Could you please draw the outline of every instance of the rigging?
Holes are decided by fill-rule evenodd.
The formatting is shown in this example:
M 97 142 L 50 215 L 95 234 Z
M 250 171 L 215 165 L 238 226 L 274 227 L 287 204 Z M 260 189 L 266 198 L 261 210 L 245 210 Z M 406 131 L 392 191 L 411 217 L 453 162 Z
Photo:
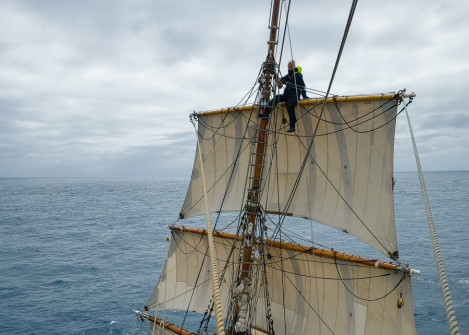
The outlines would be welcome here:
M 393 259 L 397 259 L 365 223 L 364 215 L 356 210 L 345 192 L 343 195 L 341 179 L 333 181 L 328 174 L 329 171 L 317 165 L 315 151 L 312 151 L 314 139 L 330 134 L 339 134 L 334 137 L 342 139 L 344 146 L 345 130 L 351 129 L 357 135 L 347 131 L 347 135 L 358 138 L 358 133 L 367 133 L 378 130 L 395 120 L 398 103 L 395 95 L 377 108 L 368 109 L 358 117 L 358 111 L 354 120 L 338 104 L 336 95 L 331 98 L 337 111 L 332 118 L 329 111 L 325 112 L 327 100 L 339 63 L 357 3 L 356 0 L 353 1 L 336 63 L 318 116 L 314 109 L 321 106 L 318 104 L 309 109 L 302 105 L 301 118 L 318 121 L 308 124 L 312 131 L 303 136 L 295 133 L 296 139 L 290 137 L 290 144 L 295 143 L 300 166 L 296 179 L 284 181 L 294 174 L 288 169 L 280 171 L 279 165 L 289 164 L 289 158 L 279 157 L 279 148 L 284 149 L 287 139 L 283 120 L 277 117 L 269 124 L 270 119 L 254 120 L 253 115 L 257 109 L 264 110 L 271 95 L 279 90 L 272 79 L 279 73 L 285 39 L 288 29 L 290 49 L 293 59 L 292 43 L 288 24 L 291 0 L 288 3 L 288 8 L 285 0 L 280 4 L 280 17 L 285 9 L 285 24 L 278 66 L 274 57 L 279 50 L 275 46 L 281 37 L 277 25 L 279 1 L 277 0 L 271 4 L 271 30 L 267 60 L 263 64 L 257 78 L 259 88 L 253 106 L 247 106 L 247 102 L 253 94 L 255 84 L 240 101 L 229 118 L 229 108 L 225 114 L 221 113 L 220 120 L 201 114 L 198 119 L 197 140 L 206 141 L 205 150 L 198 146 L 194 174 L 197 172 L 196 165 L 208 161 L 211 166 L 211 186 L 207 192 L 203 181 L 204 196 L 201 198 L 190 188 L 180 218 L 186 216 L 196 205 L 200 207 L 200 201 L 205 198 L 206 201 L 207 221 L 209 221 L 208 201 L 212 201 L 212 212 L 218 213 L 213 232 L 219 247 L 228 253 L 228 258 L 216 256 L 211 237 L 205 237 L 203 232 L 198 240 L 185 240 L 186 233 L 181 233 L 176 246 L 181 257 L 191 258 L 203 264 L 209 251 L 201 241 L 210 240 L 211 256 L 209 261 L 220 263 L 223 271 L 213 270 L 212 266 L 211 275 L 216 271 L 220 273 L 218 288 L 225 287 L 228 293 L 224 302 L 224 318 L 226 318 L 222 330 L 226 330 L 228 335 L 248 334 L 249 329 L 259 326 L 260 318 L 265 319 L 268 334 L 274 334 L 274 318 L 279 318 L 277 332 L 281 333 L 281 327 L 287 335 L 287 320 L 293 310 L 287 309 L 287 299 L 303 299 L 319 320 L 319 332 L 326 327 L 330 333 L 337 332 L 336 324 L 331 323 L 324 310 L 319 311 L 318 285 L 316 285 L 316 295 L 312 291 L 304 294 L 302 280 L 340 281 L 348 292 L 357 297 L 358 287 L 355 293 L 347 287 L 345 280 L 355 285 L 371 285 L 370 282 L 385 281 L 385 291 L 387 291 L 388 284 L 400 279 L 395 276 L 399 271 L 409 270 L 392 265 L 395 271 L 381 272 L 392 264 L 339 255 L 340 265 L 347 266 L 349 272 L 340 273 L 335 252 L 315 248 L 311 231 L 311 247 L 302 247 L 287 233 L 288 230 L 282 226 L 302 181 L 303 173 L 308 162 L 314 163 L 314 178 L 325 176 L 325 186 L 344 204 L 344 211 L 350 211 Z M 222 211 L 227 209 L 225 205 L 235 203 L 241 213 L 227 226 L 220 230 L 225 230 L 237 220 L 238 225 L 232 241 L 229 241 L 224 238 L 228 233 L 215 232 Z M 195 279 L 195 285 L 187 279 L 186 287 L 192 290 L 183 321 L 183 326 L 195 295 L 195 288 L 209 282 L 206 280 L 201 283 L 202 265 Z M 208 333 L 208 325 L 213 311 L 214 301 L 213 295 L 208 305 L 205 299 L 203 302 L 207 306 L 197 334 Z M 385 292 L 384 297 L 365 301 L 381 300 L 388 296 L 404 281 L 406 286 L 411 283 L 405 279 L 405 274 L 390 292 Z M 275 205 L 280 213 L 278 223 L 268 217 L 268 209 L 272 212 Z M 174 292 L 170 300 L 187 300 L 190 290 L 181 294 Z M 268 217 L 275 226 L 270 241 L 267 234 L 266 218 Z M 248 168 L 246 174 L 238 173 L 240 165 L 247 164 Z M 232 196 L 237 197 L 242 193 L 244 203 L 232 201 Z M 217 146 L 229 148 L 224 155 L 215 150 Z M 313 308 L 314 302 L 307 299 L 316 296 L 318 308 Z M 294 314 L 295 318 L 308 318 L 308 314 Z M 308 272 L 296 271 L 295 267 L 303 266 Z M 276 316 L 272 314 L 272 305 L 277 304 Z M 383 152 L 376 149 L 378 162 Z M 337 278 L 330 271 L 335 264 Z M 190 121 L 194 121 L 199 116 L 194 112 Z M 333 258 L 335 263 L 324 261 L 323 258 Z M 191 186 L 198 178 L 196 175 L 191 178 Z M 226 276 L 230 276 L 229 284 L 224 285 Z M 321 134 L 318 133 L 319 125 L 324 125 Z M 332 124 L 334 131 L 328 130 L 327 126 Z M 341 170 L 343 165 L 339 159 L 338 166 Z M 315 141 L 329 141 L 328 137 Z M 179 266 L 176 254 L 173 260 Z M 293 321 L 289 320 L 288 327 L 293 326 Z M 224 189 L 215 185 L 227 185 Z M 372 136 L 359 137 L 366 140 Z M 391 109 L 389 117 L 384 115 Z M 244 183 L 243 193 L 239 191 Z M 238 192 L 230 193 L 236 187 Z M 296 321 L 297 328 L 302 321 Z M 211 192 L 211 200 L 206 193 Z M 330 269 L 326 274 L 324 267 Z M 306 285 L 310 290 L 312 283 Z M 359 145 L 358 139 L 353 145 Z M 269 288 L 272 287 L 272 294 L 269 293 Z M 322 272 L 315 272 L 322 267 Z M 269 135 L 272 143 L 268 143 Z M 265 305 L 262 311 L 262 301 Z M 172 234 L 180 233 L 176 230 Z

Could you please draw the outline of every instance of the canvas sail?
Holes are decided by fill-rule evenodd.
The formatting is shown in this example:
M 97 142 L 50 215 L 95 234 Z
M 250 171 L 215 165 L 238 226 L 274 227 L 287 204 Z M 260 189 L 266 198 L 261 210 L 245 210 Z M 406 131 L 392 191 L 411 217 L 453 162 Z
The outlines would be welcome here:
M 416 334 L 413 313 L 410 277 L 402 279 L 403 274 L 392 271 L 365 266 L 360 266 L 342 261 L 335 261 L 308 254 L 272 248 L 270 252 L 273 258 L 267 262 L 267 272 L 274 324 L 275 334 L 292 334 L 353 334 L 357 335 L 392 334 Z M 401 295 L 406 303 L 398 309 L 396 303 Z M 256 320 L 264 320 L 260 314 Z M 261 328 L 266 326 L 261 324 Z
M 310 334 L 350 334 L 361 335 L 394 334 L 416 334 L 414 322 L 410 276 L 406 276 L 400 271 L 378 268 L 354 262 L 341 261 L 318 256 L 309 252 L 301 252 L 275 247 L 267 248 L 269 256 L 262 260 L 254 258 L 254 269 L 260 269 L 257 264 L 266 264 L 266 275 L 267 289 L 270 299 L 274 329 L 276 335 L 287 334 L 303 335 Z M 207 309 L 211 295 L 209 266 L 203 266 L 199 276 L 199 270 L 206 251 L 207 237 L 201 234 L 175 229 L 173 233 L 168 258 L 159 282 L 146 305 L 149 310 L 170 309 L 195 311 L 202 313 Z M 254 291 L 252 300 L 257 305 L 252 311 L 251 325 L 255 328 L 267 330 L 266 317 L 265 286 L 259 286 Z M 223 269 L 225 262 L 221 259 L 227 259 L 235 240 L 214 235 L 217 256 L 221 257 L 218 262 L 219 269 Z M 222 304 L 226 309 L 233 272 L 228 271 L 221 286 Z M 401 297 L 405 303 L 399 309 L 396 304 Z M 196 287 L 192 301 L 190 299 L 193 287 Z M 204 264 L 210 261 L 208 255 Z M 197 275 L 199 279 L 196 285 Z
M 263 177 L 263 193 L 261 204 L 267 212 L 285 212 L 293 216 L 312 220 L 346 232 L 360 239 L 388 256 L 395 258 L 397 250 L 392 184 L 393 180 L 393 156 L 396 104 L 392 95 L 337 99 L 337 105 L 329 98 L 311 150 L 307 152 L 321 109 L 320 101 L 313 105 L 314 99 L 303 103 L 296 115 L 299 115 L 295 133 L 287 134 L 288 124 L 282 124 L 282 117 L 289 118 L 285 110 L 278 106 L 269 123 L 270 134 Z M 210 212 L 239 212 L 246 201 L 245 190 L 249 184 L 250 151 L 257 123 L 257 109 L 245 109 L 240 112 L 203 113 L 199 115 L 198 128 L 206 179 Z M 190 184 L 180 217 L 186 218 L 204 214 L 199 155 L 197 151 Z M 307 160 L 303 173 L 299 175 L 305 156 Z
M 169 247 L 168 256 L 161 275 L 157 284 L 146 305 L 146 309 L 151 310 L 186 310 L 204 313 L 210 302 L 212 292 L 210 258 L 207 250 L 208 246 L 208 242 L 206 237 L 198 235 L 185 233 L 181 231 L 173 231 L 171 242 Z M 224 268 L 230 252 L 233 242 L 217 238 L 215 242 L 218 258 L 219 277 Z M 229 294 L 228 285 L 228 281 L 224 281 L 220 289 L 222 296 L 222 306 L 225 302 Z M 224 278 L 231 278 L 232 274 L 232 267 L 228 267 L 225 274 Z

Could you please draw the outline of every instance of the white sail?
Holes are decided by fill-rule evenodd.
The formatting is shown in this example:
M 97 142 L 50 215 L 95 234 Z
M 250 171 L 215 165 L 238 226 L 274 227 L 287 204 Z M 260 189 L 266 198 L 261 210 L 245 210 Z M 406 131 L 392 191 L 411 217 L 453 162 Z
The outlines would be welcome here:
M 270 134 L 263 177 L 263 194 L 261 202 L 267 212 L 285 212 L 293 216 L 312 220 L 346 232 L 360 239 L 388 256 L 395 258 L 397 254 L 397 245 L 395 228 L 393 194 L 392 190 L 394 133 L 397 108 L 393 97 L 369 96 L 365 98 L 341 98 L 337 104 L 327 103 L 311 151 L 307 152 L 322 105 L 311 105 L 314 100 L 304 103 L 299 110 L 296 132 L 287 134 L 288 124 L 281 123 L 284 115 L 288 120 L 288 115 L 284 109 L 278 108 L 269 123 Z M 210 212 L 239 212 L 246 201 L 245 189 L 249 178 L 250 151 L 255 133 L 257 110 L 238 112 L 207 113 L 200 115 L 198 125 L 204 160 Z M 204 211 L 198 153 L 196 153 L 192 177 L 180 217 L 185 218 L 202 215 Z M 307 160 L 301 176 L 298 176 L 306 156 Z
M 157 284 L 146 305 L 146 309 L 151 310 L 186 310 L 204 313 L 210 302 L 212 294 L 210 259 L 209 254 L 207 251 L 208 245 L 206 236 L 197 235 L 174 230 L 172 237 L 165 266 Z M 233 241 L 228 242 L 218 238 L 214 240 L 218 257 L 218 268 L 221 274 L 225 266 Z M 227 289 L 228 281 L 224 281 L 221 288 L 222 300 L 222 306 L 229 295 L 229 290 Z M 231 274 L 232 267 L 228 267 L 224 277 L 231 278 Z M 208 256 L 205 258 L 206 251 Z
M 414 321 L 410 277 L 403 279 L 403 274 L 390 270 L 378 269 L 337 260 L 337 267 L 334 260 L 326 259 L 309 254 L 272 248 L 270 252 L 273 258 L 267 262 L 267 275 L 272 307 L 272 315 L 276 334 L 292 334 L 346 334 L 365 335 L 388 334 L 416 334 Z M 396 304 L 401 295 L 404 301 L 402 308 L 398 308 Z M 260 315 L 257 320 L 264 320 Z
M 410 275 L 405 276 L 401 271 L 383 269 L 354 262 L 342 261 L 317 256 L 309 252 L 300 252 L 273 247 L 267 248 L 266 272 L 274 329 L 277 335 L 335 334 L 374 335 L 416 334 L 414 320 Z M 203 266 L 199 276 L 199 269 L 207 247 L 207 236 L 184 231 L 174 230 L 167 261 L 160 280 L 147 304 L 149 310 L 170 309 L 195 311 L 203 313 L 208 307 L 211 294 L 209 266 Z M 266 318 L 265 286 L 257 286 L 255 297 L 251 300 L 257 304 L 251 320 L 252 327 L 267 330 Z M 215 236 L 214 239 L 219 260 L 219 269 L 223 269 L 225 262 L 220 259 L 227 259 L 235 240 Z M 229 288 L 232 273 L 228 269 L 221 287 L 222 295 L 222 306 L 228 306 Z M 262 271 L 258 265 L 263 263 L 261 259 L 255 257 L 253 267 Z M 190 298 L 197 276 L 200 277 L 191 302 Z M 397 301 L 402 298 L 403 302 L 401 308 L 397 307 Z M 210 261 L 208 255 L 205 264 Z

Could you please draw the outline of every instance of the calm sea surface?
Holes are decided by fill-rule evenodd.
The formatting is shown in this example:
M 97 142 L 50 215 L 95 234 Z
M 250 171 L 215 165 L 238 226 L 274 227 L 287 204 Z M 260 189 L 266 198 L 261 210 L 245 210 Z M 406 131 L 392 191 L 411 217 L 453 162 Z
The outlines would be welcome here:
M 0 334 L 140 334 L 141 328 L 133 313 L 133 308 L 142 310 L 159 276 L 167 248 L 165 226 L 175 222 L 184 198 L 189 179 L 95 178 L 66 178 L 62 179 L 0 179 Z M 420 277 L 413 277 L 413 296 L 417 333 L 422 334 L 448 334 L 446 320 L 431 247 L 417 173 L 396 173 L 395 202 L 399 249 L 402 261 L 423 272 Z M 466 263 L 469 247 L 469 172 L 437 172 L 425 174 L 427 188 L 461 334 L 469 334 L 469 268 Z M 314 223 L 312 235 L 315 241 L 338 250 L 371 257 L 386 258 L 347 234 Z M 292 219 L 285 223 L 292 232 L 311 237 L 310 221 Z M 184 226 L 202 226 L 205 222 L 204 218 L 184 220 Z M 180 313 L 171 312 L 166 315 L 171 321 L 182 317 Z M 197 319 L 191 316 L 186 323 L 187 328 L 197 325 Z M 227 225 L 233 218 L 229 216 L 220 220 L 219 226 Z

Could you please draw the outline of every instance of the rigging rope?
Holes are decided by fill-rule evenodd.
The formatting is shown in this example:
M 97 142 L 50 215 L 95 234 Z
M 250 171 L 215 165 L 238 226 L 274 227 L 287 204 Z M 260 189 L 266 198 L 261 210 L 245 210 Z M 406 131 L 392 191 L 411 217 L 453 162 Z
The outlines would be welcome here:
M 219 282 L 217 265 L 217 261 L 213 239 L 209 209 L 205 182 L 205 178 L 201 150 L 197 134 L 197 142 L 199 154 L 203 188 L 205 203 L 205 208 L 207 224 L 207 233 L 209 246 L 210 250 L 211 270 L 211 275 L 216 319 L 217 335 L 225 335 L 223 316 L 221 306 L 221 297 L 219 287 Z M 197 130 L 194 124 L 194 128 L 197 133 Z
M 281 221 L 277 227 L 275 232 L 271 238 L 275 238 L 280 231 L 280 229 L 284 221 L 289 208 L 290 207 L 297 189 L 300 183 L 300 180 L 306 164 L 308 160 L 313 143 L 324 111 L 327 99 L 329 95 L 330 91 L 340 60 L 345 44 L 351 24 L 355 10 L 358 0 L 353 0 L 349 15 L 343 37 L 335 64 L 334 68 L 324 100 L 322 106 L 321 112 L 318 119 L 318 122 L 313 133 L 313 136 L 308 147 L 307 152 L 303 161 L 299 172 L 292 191 L 287 201 L 287 203 L 283 211 L 282 217 Z M 372 234 L 378 242 L 388 253 L 391 258 L 393 258 L 393 254 Z
M 164 296 L 164 301 L 166 302 L 167 285 L 165 285 Z M 156 320 L 158 309 L 159 302 L 157 305 L 155 312 L 155 320 Z M 167 247 L 164 254 L 166 254 L 167 255 L 169 251 L 169 245 L 167 242 Z M 165 264 L 163 261 L 162 264 L 161 273 L 163 273 Z M 163 312 L 163 320 L 166 320 L 165 314 L 166 310 L 166 307 Z M 156 326 L 154 325 L 152 333 L 152 335 L 155 335 L 155 332 Z M 163 335 L 165 332 L 165 326 L 163 322 Z M 169 229 L 169 226 L 166 228 Z
M 352 128 L 365 122 L 367 122 L 382 114 L 387 112 L 391 108 L 395 107 L 397 104 L 393 104 L 382 112 L 377 115 L 372 116 L 372 117 L 355 125 L 351 126 L 344 118 L 341 113 L 342 118 L 346 122 L 340 123 L 333 123 L 340 125 L 347 125 L 339 131 L 342 131 L 346 129 L 351 129 L 356 132 L 363 133 L 369 132 L 387 125 L 390 122 L 394 121 L 397 116 L 405 109 L 403 108 L 393 117 L 385 123 L 370 130 L 366 131 L 358 131 Z M 391 102 L 392 98 L 383 104 L 357 119 L 357 120 L 366 116 L 372 113 L 378 109 L 383 107 L 387 104 Z M 210 126 L 204 122 L 199 118 L 199 124 L 200 122 L 207 128 Z M 353 210 L 341 195 L 343 201 L 347 204 L 346 205 L 353 211 Z M 357 216 L 360 222 L 369 230 L 361 219 L 361 218 Z M 300 143 L 307 151 L 306 143 L 305 145 L 301 140 Z M 318 167 L 326 178 L 327 179 L 327 175 L 322 170 L 318 165 Z M 295 135 L 300 141 L 300 137 L 310 137 L 308 136 L 298 136 L 296 133 Z M 280 132 L 275 130 L 276 131 L 271 131 L 277 135 L 280 135 Z M 228 172 L 231 166 L 229 166 L 222 176 Z M 220 177 L 210 189 L 214 187 L 221 178 Z M 230 137 L 219 133 L 216 134 L 225 137 Z M 340 194 L 333 184 L 328 180 L 334 188 Z M 224 127 L 220 125 L 216 128 L 219 129 Z M 315 163 L 315 159 L 309 154 L 309 155 Z M 203 199 L 201 197 L 196 203 L 196 204 Z M 326 134 L 320 134 L 315 136 L 328 135 Z M 334 131 L 335 132 L 329 132 L 332 134 L 338 131 Z M 246 137 L 244 136 L 241 138 L 246 139 Z M 242 116 L 242 113 L 237 114 Z M 273 146 L 276 147 L 274 142 Z M 316 115 L 310 114 L 312 115 L 316 117 Z M 370 232 L 373 236 L 375 235 Z M 408 105 L 410 103 L 410 102 L 406 104 Z M 280 208 L 278 211 L 280 212 Z M 335 107 L 338 108 L 338 106 Z M 269 170 L 270 173 L 270 167 Z M 339 111 L 340 114 L 340 110 Z
M 214 229 L 215 229 L 218 223 L 224 202 L 227 195 L 228 189 L 229 191 L 229 186 L 235 171 L 235 167 L 241 154 L 247 146 L 242 150 L 242 146 L 238 147 L 238 152 L 236 158 L 229 168 L 224 172 L 222 176 L 226 174 L 232 165 L 234 167 L 233 168 L 230 175 L 228 184 L 220 206 L 220 210 L 218 211 L 218 215 L 216 220 Z M 208 312 L 208 317 L 203 319 L 200 326 L 201 328 L 205 320 L 207 320 L 207 324 L 210 319 L 211 313 L 213 310 L 213 301 L 212 303 L 211 301 L 209 309 L 206 311 L 206 315 Z M 225 267 L 222 272 L 221 279 L 223 279 L 227 264 L 229 259 L 234 249 L 234 243 L 230 253 L 230 254 L 225 265 Z M 193 119 L 191 115 L 191 121 L 196 131 L 198 136 L 200 136 L 200 134 L 198 130 L 195 125 L 195 124 Z M 183 322 L 183 326 L 184 325 L 189 309 L 190 304 L 189 302 Z M 202 263 L 204 262 L 210 247 L 211 246 L 208 246 L 203 260 Z M 248 128 L 246 128 L 243 135 L 243 139 L 245 139 Z M 202 267 L 199 269 L 199 273 L 197 277 L 196 282 L 197 283 L 199 278 Z M 251 110 L 251 113 L 248 120 L 249 121 L 253 114 L 253 110 Z M 241 217 L 239 214 L 238 216 L 230 225 Z M 220 179 L 215 182 L 215 184 L 208 190 L 210 191 Z M 194 292 L 193 290 L 190 300 L 191 302 L 193 297 Z M 236 117 L 228 124 L 231 124 L 238 117 Z M 191 208 L 195 206 L 202 198 L 195 203 Z M 199 142 L 197 142 L 199 149 L 200 151 L 200 147 Z M 223 119 L 224 121 L 227 116 L 226 114 Z M 206 193 L 205 192 L 203 198 L 205 199 L 205 197 Z M 237 236 L 239 233 L 239 229 L 238 227 Z M 221 124 L 217 130 L 221 128 Z M 238 111 L 238 116 L 241 115 Z M 205 200 L 206 204 L 207 204 L 207 201 Z M 216 132 L 215 132 L 213 136 L 212 137 L 214 136 Z M 222 138 L 220 137 L 219 141 Z M 202 186 L 205 186 L 205 182 L 204 185 Z M 225 228 L 226 229 L 229 225 Z M 244 198 L 244 193 L 243 196 Z M 198 141 L 198 137 L 197 140 Z
M 315 313 L 318 318 L 328 329 L 333 335 L 335 335 L 335 333 L 333 331 L 320 315 L 313 307 L 310 303 L 308 298 L 307 300 L 305 296 L 304 296 L 298 288 L 289 277 L 290 276 L 285 276 L 296 290 L 297 290 L 299 296 L 307 303 L 311 310 Z
M 378 116 L 376 115 L 375 115 L 368 119 L 352 126 L 348 124 L 348 123 L 343 117 L 339 110 L 338 110 L 341 115 L 342 118 L 345 122 L 341 124 L 345 124 L 346 126 L 354 131 L 356 131 L 353 127 L 355 127 L 360 124 L 366 122 L 368 122 Z M 330 89 L 335 72 L 337 68 L 337 63 L 339 60 L 342 50 L 339 53 L 338 57 L 332 78 L 331 77 L 331 81 L 327 94 L 331 93 L 330 92 Z M 344 35 L 344 39 L 345 39 L 348 32 L 349 26 L 351 22 L 351 18 L 349 15 L 348 27 L 347 25 L 346 31 Z M 324 135 L 326 134 L 317 135 L 317 129 L 318 125 L 316 125 L 316 129 L 314 134 L 313 132 L 313 137 L 312 141 L 314 141 L 314 136 L 319 136 Z M 384 124 L 374 129 L 378 129 L 384 126 L 395 119 L 395 117 L 390 120 Z M 223 126 L 221 125 L 217 127 L 217 134 L 222 136 L 223 137 L 230 137 L 222 134 L 218 134 L 218 129 L 223 128 Z M 296 190 L 298 186 L 298 180 L 295 184 L 294 191 L 293 189 L 291 197 L 292 196 Z M 396 105 L 394 104 L 381 113 L 378 115 L 380 115 L 386 112 L 391 108 L 392 108 Z M 356 2 L 353 3 L 351 11 L 354 11 L 355 5 L 356 7 Z M 291 200 L 293 199 L 289 199 L 290 203 L 287 203 L 287 208 L 291 205 Z M 366 131 L 357 131 L 358 132 L 366 133 L 367 132 L 371 131 L 372 130 L 368 130 Z M 343 49 L 344 44 L 344 40 L 343 40 L 341 45 L 341 49 Z M 383 247 L 386 251 L 386 248 L 381 244 L 379 240 L 375 237 L 375 238 Z M 383 106 L 392 100 L 393 99 L 390 99 L 383 105 L 379 107 Z M 283 220 L 280 220 L 279 225 L 283 224 Z M 305 157 L 305 161 L 307 159 L 308 155 L 308 153 Z M 337 110 L 338 108 L 336 101 L 333 102 L 336 104 Z M 321 113 L 323 112 L 324 108 L 324 103 L 323 106 Z M 317 119 L 321 121 L 321 116 Z M 211 127 L 208 125 L 206 125 L 206 127 Z M 344 129 L 339 130 L 343 132 Z M 395 259 L 392 254 L 391 257 Z M 309 152 L 310 150 L 309 148 L 307 151 Z M 390 254 L 388 250 L 387 249 L 388 254 Z M 367 116 L 365 115 L 360 118 Z M 311 144 L 310 142 L 310 148 L 311 146 L 312 142 Z M 299 175 L 298 179 L 301 177 Z M 351 13 L 352 17 L 353 13 Z M 375 108 L 373 111 L 376 110 Z M 287 211 L 286 209 L 285 212 Z M 306 149 L 306 145 L 305 148 Z
M 445 271 L 434 224 L 426 189 L 415 140 L 413 133 L 409 116 L 406 106 L 404 104 L 412 141 L 420 182 L 423 199 L 432 245 L 434 255 L 441 289 L 442 290 L 443 300 L 448 325 L 451 335 L 460 335 L 459 331 L 449 288 L 446 276 Z
M 288 4 L 288 9 L 287 9 L 285 25 L 284 33 L 282 41 L 282 45 L 280 49 L 281 51 L 280 53 L 278 67 L 280 68 L 282 58 L 283 50 L 285 39 L 286 32 L 288 23 L 288 20 L 290 8 L 291 0 L 290 0 Z
M 402 282 L 405 278 L 406 277 L 405 272 L 403 272 L 401 278 L 397 284 L 388 292 L 381 297 L 373 299 L 368 299 L 360 297 L 353 293 L 347 286 L 344 282 L 344 280 L 340 274 L 337 261 L 334 252 L 334 261 L 337 272 L 337 274 L 343 285 L 350 294 L 359 299 L 362 300 L 369 302 L 375 301 L 383 299 L 393 292 Z M 385 276 L 387 275 L 382 275 Z M 357 278 L 360 279 L 362 278 Z
M 381 116 L 399 104 L 394 103 L 378 114 L 374 115 L 375 111 L 382 108 L 391 101 L 396 99 L 394 97 L 365 114 L 353 120 L 352 121 L 356 121 L 365 117 L 370 114 L 374 114 L 370 118 L 361 121 L 352 126 L 348 125 L 351 121 L 339 122 L 335 122 L 322 119 L 324 123 L 341 126 L 340 129 L 315 135 L 302 135 L 279 133 L 288 126 L 283 127 L 277 131 L 278 130 L 270 130 L 271 133 L 280 134 L 284 136 L 294 136 L 307 138 L 317 136 L 325 136 L 341 132 L 351 128 L 354 132 L 367 133 L 379 129 L 395 119 L 404 109 L 403 109 L 394 117 L 381 126 L 377 126 L 365 131 L 357 131 L 352 128 L 371 121 Z M 212 126 L 201 118 L 199 118 L 199 124 L 203 125 L 205 129 L 210 131 L 214 134 L 210 138 L 206 138 L 198 131 L 199 136 L 204 140 L 212 140 L 215 135 L 218 135 L 225 138 L 248 140 L 251 144 L 256 143 L 243 135 L 243 137 L 229 136 L 219 131 L 226 128 L 234 122 L 239 116 L 246 118 L 242 111 L 237 111 L 237 116 L 232 119 L 229 123 L 223 125 L 225 118 L 219 126 Z M 310 111 L 319 105 L 315 105 L 310 109 L 300 105 L 306 112 L 297 119 L 300 120 L 308 114 L 315 118 L 319 118 Z M 248 124 L 249 124 L 251 120 L 249 117 Z

